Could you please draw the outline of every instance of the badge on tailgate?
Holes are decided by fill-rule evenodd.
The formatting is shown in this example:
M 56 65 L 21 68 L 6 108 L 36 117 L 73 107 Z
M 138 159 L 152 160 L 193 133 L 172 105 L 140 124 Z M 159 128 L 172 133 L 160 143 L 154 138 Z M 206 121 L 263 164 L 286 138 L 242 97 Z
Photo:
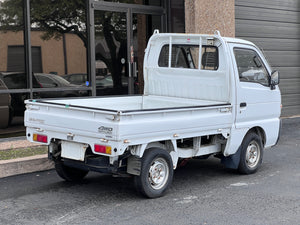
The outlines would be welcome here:
M 113 130 L 113 128 L 109 127 L 102 126 L 98 128 L 98 132 L 100 133 L 107 134 L 112 134 Z
M 87 144 L 78 143 L 74 142 L 62 141 L 61 147 L 62 147 L 61 157 L 69 159 L 84 161 L 85 152 L 88 146 Z

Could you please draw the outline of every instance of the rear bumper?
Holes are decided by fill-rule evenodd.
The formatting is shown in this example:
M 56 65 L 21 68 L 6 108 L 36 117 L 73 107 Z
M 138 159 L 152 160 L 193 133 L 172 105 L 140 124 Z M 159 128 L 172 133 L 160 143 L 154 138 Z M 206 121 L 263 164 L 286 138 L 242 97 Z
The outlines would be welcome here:
M 127 163 L 127 159 L 125 158 L 126 159 L 119 158 L 121 159 L 114 161 L 112 165 L 110 162 L 109 157 L 103 156 L 96 156 L 96 155 L 92 157 L 86 157 L 84 161 L 81 161 L 64 158 L 61 159 L 62 163 L 66 166 L 83 170 L 93 171 L 102 173 L 113 174 L 117 174 L 126 173 L 127 167 L 126 168 Z M 55 162 L 55 160 L 51 153 L 48 153 L 48 158 L 53 161 Z

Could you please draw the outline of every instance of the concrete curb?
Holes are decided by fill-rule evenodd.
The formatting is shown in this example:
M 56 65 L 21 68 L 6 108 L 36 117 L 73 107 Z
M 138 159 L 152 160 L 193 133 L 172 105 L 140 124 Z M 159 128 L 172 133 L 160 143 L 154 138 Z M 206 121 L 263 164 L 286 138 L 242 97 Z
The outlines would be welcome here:
M 47 157 L 47 154 L 42 154 L 44 155 L 39 155 L 22 158 L 7 160 L 0 160 L 0 178 L 16 175 L 35 172 L 52 169 L 54 168 L 54 166 L 53 162 L 49 161 Z

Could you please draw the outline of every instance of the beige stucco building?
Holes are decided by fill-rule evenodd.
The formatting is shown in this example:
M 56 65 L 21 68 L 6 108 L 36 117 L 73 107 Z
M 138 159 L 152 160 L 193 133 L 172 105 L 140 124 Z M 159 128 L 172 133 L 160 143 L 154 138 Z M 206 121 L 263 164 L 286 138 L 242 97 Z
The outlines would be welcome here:
M 222 36 L 235 37 L 235 0 L 216 0 L 212 1 L 202 0 L 190 0 L 185 2 L 185 25 L 186 33 L 204 33 L 211 34 L 215 32 L 215 30 L 219 30 Z
M 65 47 L 64 44 L 63 37 L 57 40 L 55 39 L 45 40 L 41 37 L 43 33 L 42 31 L 31 31 L 31 41 L 32 47 L 39 47 L 40 51 L 40 59 L 42 71 L 38 72 L 47 73 L 54 72 L 60 75 L 76 73 L 86 73 L 86 49 L 83 43 L 79 37 L 73 34 L 65 34 Z M 0 32 L 0 71 L 8 71 L 8 52 L 9 46 L 24 46 L 24 40 L 23 31 L 16 32 L 10 31 Z M 33 58 L 33 64 L 37 62 L 34 62 L 35 58 Z

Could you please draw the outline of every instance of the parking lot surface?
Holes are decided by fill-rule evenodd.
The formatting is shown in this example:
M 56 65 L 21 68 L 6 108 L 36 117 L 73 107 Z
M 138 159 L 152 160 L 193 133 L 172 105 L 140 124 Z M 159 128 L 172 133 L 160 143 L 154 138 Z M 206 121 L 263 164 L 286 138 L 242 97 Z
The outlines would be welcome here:
M 240 175 L 233 170 L 225 169 L 220 163 L 218 159 L 212 157 L 207 160 L 191 160 L 184 168 L 180 168 L 175 171 L 173 184 L 165 196 L 157 199 L 146 199 L 136 193 L 131 178 L 117 178 L 107 175 L 95 173 L 90 173 L 82 183 L 68 183 L 61 180 L 53 170 L 4 178 L 0 180 L 0 224 L 299 224 L 300 218 L 300 118 L 283 119 L 283 126 L 281 138 L 278 145 L 265 151 L 263 164 L 259 171 L 252 175 Z

